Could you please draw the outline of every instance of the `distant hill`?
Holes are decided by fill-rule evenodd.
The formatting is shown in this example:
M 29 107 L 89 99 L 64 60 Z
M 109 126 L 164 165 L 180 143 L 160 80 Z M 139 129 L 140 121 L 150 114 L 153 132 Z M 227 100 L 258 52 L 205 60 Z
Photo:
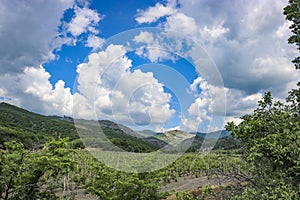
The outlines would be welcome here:
M 158 138 L 166 142 L 171 145 L 173 145 L 173 149 L 170 146 L 168 150 L 172 149 L 172 150 L 181 149 L 187 149 L 187 151 L 196 151 L 202 149 L 225 149 L 223 150 L 235 149 L 240 148 L 242 145 L 241 141 L 233 136 L 231 136 L 229 131 L 224 130 L 216 131 L 208 133 L 194 132 L 190 133 L 178 130 L 172 130 L 174 131 L 169 131 L 164 133 L 160 133 L 156 135 L 156 138 Z
M 156 135 L 156 139 L 157 138 L 164 141 L 169 144 L 178 144 L 187 139 L 195 136 L 194 134 L 190 134 L 190 133 L 179 130 L 172 130 L 164 133 L 158 134 Z
M 2 102 L 0 105 L 0 145 L 7 141 L 14 140 L 21 142 L 28 148 L 32 148 L 36 147 L 50 139 L 64 137 L 69 137 L 72 142 L 75 146 L 84 147 L 79 137 L 72 118 L 67 116 L 59 117 L 61 116 L 45 116 L 31 112 L 21 108 Z M 154 151 L 166 145 L 166 143 L 154 137 L 144 137 L 125 126 L 106 120 L 95 121 L 83 120 L 78 120 L 84 127 L 79 127 L 80 133 L 86 134 L 84 138 L 84 143 L 88 145 L 88 147 L 100 147 L 105 150 L 111 150 L 113 145 L 111 143 L 126 151 L 139 152 L 147 152 Z M 99 136 L 99 126 L 101 127 L 106 138 Z
M 207 150 L 211 149 L 216 150 L 225 150 L 238 149 L 242 147 L 242 145 L 241 141 L 237 138 L 231 135 L 226 135 L 222 137 L 219 138 L 209 137 L 204 138 L 204 137 L 197 135 L 194 138 L 188 139 L 184 141 L 183 142 L 183 143 L 187 143 L 190 144 L 190 145 L 187 151 L 192 152 L 200 150 Z
M 145 137 L 129 128 L 123 125 L 112 122 L 113 121 L 105 120 L 94 121 L 88 120 L 76 120 L 76 127 L 79 128 L 80 137 L 81 137 L 85 145 L 89 148 L 101 148 L 105 150 L 121 150 L 116 148 L 110 142 L 119 147 L 127 151 L 140 152 L 149 152 L 157 150 L 161 148 L 166 145 L 166 143 L 156 138 L 151 136 L 149 137 Z
M 153 136 L 157 135 L 157 133 L 151 130 L 143 130 L 141 131 L 137 131 L 137 133 L 141 134 L 143 136 Z
M 72 141 L 78 137 L 75 127 L 71 123 L 60 120 L 56 118 L 52 117 L 45 116 L 30 112 L 21 108 L 2 102 L 0 105 L 0 144 L 2 144 L 6 141 L 15 140 L 23 143 L 27 148 L 37 146 L 42 143 L 43 143 L 52 138 L 69 137 Z
M 225 137 L 230 135 L 230 132 L 226 130 L 220 130 L 216 131 L 207 133 L 195 132 L 197 133 L 191 133 L 197 135 L 204 138 L 212 138 L 216 139 Z
M 241 146 L 240 141 L 232 136 L 226 131 L 207 133 L 190 133 L 178 130 L 174 130 L 163 133 L 156 133 L 148 130 L 140 132 L 136 132 L 126 126 L 107 120 L 91 121 L 93 120 L 75 120 L 71 117 L 67 116 L 46 116 L 34 113 L 18 107 L 2 102 L 0 105 L 0 145 L 7 141 L 14 140 L 21 142 L 28 148 L 35 148 L 49 140 L 55 138 L 69 137 L 72 145 L 75 147 L 84 147 L 83 143 L 89 148 L 100 148 L 104 150 L 121 150 L 133 152 L 151 152 L 163 148 L 162 151 L 175 151 L 189 147 L 188 150 L 193 151 L 198 149 L 202 146 L 206 147 L 210 147 L 215 144 L 214 148 L 219 149 L 226 149 L 237 148 Z M 76 121 L 76 129 L 73 122 Z M 219 134 L 221 138 L 217 141 Z M 100 126 L 101 131 L 98 130 Z M 79 136 L 77 130 L 79 130 Z M 204 138 L 206 138 L 204 144 Z

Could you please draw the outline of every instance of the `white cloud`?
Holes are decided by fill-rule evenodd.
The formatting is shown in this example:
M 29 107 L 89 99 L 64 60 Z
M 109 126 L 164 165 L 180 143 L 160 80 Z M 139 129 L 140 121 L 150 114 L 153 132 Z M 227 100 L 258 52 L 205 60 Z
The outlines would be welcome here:
M 184 116 L 182 119 L 182 128 L 183 130 L 195 132 L 199 130 L 199 129 L 203 130 L 204 129 L 203 125 L 205 122 L 209 124 L 212 119 L 212 115 L 207 111 L 209 111 L 209 107 L 212 101 L 209 89 L 209 86 L 207 82 L 204 78 L 200 77 L 197 77 L 190 86 L 190 89 L 193 93 L 196 98 L 195 99 L 193 103 L 189 106 L 188 111 L 188 116 Z
M 288 40 L 287 39 L 289 38 L 285 38 L 290 35 L 291 35 L 291 33 L 289 29 L 290 25 L 291 27 L 291 22 L 289 21 L 284 22 L 281 26 L 280 25 L 276 31 L 276 36 L 280 39 Z
M 171 109 L 169 104 L 171 96 L 163 91 L 163 85 L 154 78 L 153 73 L 144 73 L 139 70 L 130 71 L 131 64 L 131 60 L 126 57 L 126 48 L 120 45 L 109 45 L 106 50 L 91 54 L 88 58 L 88 62 L 80 64 L 77 69 L 78 75 L 78 89 L 79 99 L 84 99 L 84 106 L 90 108 L 90 113 L 83 113 L 84 115 L 93 117 L 93 112 L 95 112 L 99 118 L 103 118 L 113 120 L 123 124 L 134 126 L 151 126 L 155 128 L 159 126 L 163 126 L 175 111 Z M 74 96 L 74 101 L 79 102 L 76 96 Z M 74 108 L 80 112 L 82 109 Z M 80 113 L 75 113 L 75 115 L 80 115 Z M 73 104 L 78 106 L 78 103 Z
M 105 41 L 104 39 L 93 35 L 89 35 L 87 40 L 86 45 L 87 47 L 91 47 L 94 50 L 102 48 L 103 45 Z
M 190 86 L 191 93 L 192 91 L 195 97 L 196 97 L 193 103 L 189 106 L 188 111 L 188 115 L 182 118 L 182 129 L 189 131 L 198 131 L 199 129 L 202 131 L 210 131 L 224 128 L 222 123 L 219 127 L 215 125 L 214 120 L 220 120 L 222 117 L 225 122 L 233 119 L 236 123 L 240 122 L 239 117 L 245 114 L 250 114 L 257 106 L 257 101 L 262 98 L 262 93 L 256 93 L 248 95 L 243 91 L 235 89 L 217 87 L 210 84 L 202 77 L 196 78 Z M 226 98 L 221 94 L 223 93 L 225 94 Z
M 72 111 L 72 96 L 69 88 L 65 88 L 65 83 L 61 80 L 58 81 L 53 88 L 51 83 L 49 82 L 50 74 L 46 72 L 44 68 L 40 67 L 39 69 L 31 67 L 26 67 L 23 74 L 19 75 L 20 82 L 24 88 L 24 92 L 39 100 L 35 103 L 40 105 L 43 113 L 51 114 L 66 115 L 71 115 Z
M 245 29 L 244 30 L 240 30 L 242 34 L 252 36 L 255 34 L 272 31 L 276 30 L 278 26 L 278 21 L 282 22 L 283 15 L 282 14 L 283 10 L 282 10 L 286 3 L 282 1 L 270 2 L 272 1 L 262 1 L 258 2 L 254 1 L 249 1 L 247 5 L 244 8 L 245 15 L 243 16 L 241 20 L 242 24 Z
M 151 7 L 149 7 L 146 11 L 138 10 L 138 16 L 137 14 L 136 20 L 139 24 L 146 23 L 150 23 L 155 22 L 162 17 L 174 14 L 177 11 L 171 7 L 162 5 L 163 4 L 157 3 L 155 6 Z
M 237 125 L 240 124 L 243 120 L 237 117 L 226 117 L 224 121 L 224 126 L 227 125 L 228 122 L 235 122 L 233 123 Z
M 203 121 L 199 116 L 197 117 L 193 117 L 195 118 L 189 117 L 183 117 L 181 120 L 181 125 L 180 129 L 188 132 L 196 132 L 198 131 L 200 126 L 203 122 Z
M 217 39 L 221 37 L 228 32 L 229 32 L 229 28 L 226 28 L 222 25 L 224 24 L 220 24 L 216 26 L 215 25 L 211 27 L 205 26 L 204 27 L 201 31 L 200 29 L 200 33 L 202 37 L 211 42 L 213 42 Z
M 152 62 L 156 62 L 170 59 L 172 60 L 176 59 L 169 53 L 170 51 L 170 45 L 164 41 L 164 38 L 159 35 L 155 34 L 145 31 L 141 31 L 140 34 L 134 37 L 133 41 L 137 43 L 145 44 L 146 45 L 142 45 L 136 50 L 136 54 L 142 57 L 147 58 Z
M 100 84 L 105 86 L 109 88 L 114 87 L 114 85 L 124 72 L 128 70 L 131 66 L 131 62 L 128 58 L 124 56 L 126 52 L 126 50 L 123 46 L 119 45 L 109 45 L 105 51 L 101 51 L 97 53 L 93 53 L 88 56 L 88 63 L 83 63 L 77 66 L 78 80 L 78 89 L 80 93 L 92 101 L 94 99 L 95 87 Z
M 150 44 L 154 41 L 154 37 L 152 33 L 144 31 L 141 31 L 139 35 L 135 36 L 133 40 L 134 41 L 138 43 L 143 43 Z
M 85 7 L 81 8 L 77 6 L 76 6 L 74 10 L 75 10 L 75 16 L 68 25 L 68 30 L 72 35 L 76 37 L 82 34 L 83 33 L 90 32 L 94 34 L 98 34 L 98 30 L 96 28 L 97 24 L 98 26 L 99 21 L 103 19 L 103 15 L 102 17 L 97 11 L 89 9 L 90 8 Z
M 249 1 L 245 2 L 237 1 L 207 1 L 179 0 L 180 5 L 177 9 L 177 13 L 183 13 L 188 16 L 194 18 L 197 26 L 200 31 L 197 35 L 197 40 L 216 64 L 222 76 L 226 88 L 233 90 L 239 91 L 244 94 L 241 96 L 247 96 L 265 91 L 271 91 L 275 97 L 282 98 L 287 95 L 288 86 L 293 85 L 295 86 L 297 81 L 299 81 L 299 72 L 294 70 L 294 67 L 291 61 L 298 53 L 295 48 L 287 43 L 287 39 L 291 34 L 288 28 L 289 24 L 285 19 L 282 13 L 282 9 L 287 5 L 287 1 Z
M 0 88 L 0 98 L 2 95 L 2 98 L 5 94 L 6 93 L 4 89 Z
M 4 86 L 6 90 L 4 101 L 11 103 L 42 114 L 51 115 L 72 115 L 72 95 L 69 88 L 65 88 L 64 82 L 60 80 L 56 83 L 54 87 L 52 85 L 49 81 L 50 75 L 43 67 L 38 68 L 32 67 L 26 67 L 23 72 L 17 75 L 13 75 L 7 74 L 0 76 L 0 84 Z
M 53 50 L 60 47 L 65 41 L 61 40 L 57 31 L 57 27 L 61 24 L 60 19 L 62 18 L 64 11 L 73 6 L 73 0 L 64 0 L 66 1 L 59 0 L 43 1 L 35 0 L 31 1 L 3 0 L 0 3 L 0 39 L 2 48 L 0 48 L 0 73 L 22 73 L 26 65 L 27 66 L 38 66 L 43 62 L 56 58 L 52 53 Z
M 194 18 L 190 17 L 183 13 L 177 13 L 168 17 L 167 17 L 166 21 L 163 25 L 166 30 L 176 31 L 189 37 L 192 36 L 194 37 L 198 32 L 198 28 L 196 24 L 196 22 Z

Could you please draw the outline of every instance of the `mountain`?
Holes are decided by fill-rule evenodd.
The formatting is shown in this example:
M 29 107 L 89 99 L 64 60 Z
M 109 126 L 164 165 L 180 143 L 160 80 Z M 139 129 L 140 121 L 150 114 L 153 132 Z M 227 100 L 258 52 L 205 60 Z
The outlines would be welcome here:
M 189 148 L 189 151 L 197 150 L 201 147 L 211 147 L 215 144 L 214 148 L 223 149 L 237 148 L 241 146 L 240 141 L 232 136 L 226 130 L 209 133 L 190 133 L 178 130 L 174 130 L 163 133 L 157 133 L 150 131 L 137 132 L 121 124 L 118 124 L 108 120 L 102 120 L 96 121 L 90 120 L 76 119 L 66 116 L 46 116 L 27 111 L 27 110 L 2 102 L 0 105 L 0 145 L 7 141 L 14 140 L 21 142 L 28 148 L 35 148 L 49 140 L 62 137 L 70 137 L 70 144 L 74 147 L 84 147 L 84 145 L 89 148 L 100 148 L 104 150 L 111 150 L 137 152 L 149 152 L 161 149 L 167 152 Z M 219 140 L 217 140 L 219 135 Z
M 200 150 L 208 150 L 212 149 L 215 150 L 219 149 L 224 150 L 238 149 L 242 147 L 242 142 L 237 138 L 231 135 L 223 135 L 223 136 L 219 138 L 209 137 L 204 138 L 204 137 L 197 135 L 194 138 L 188 139 L 184 141 L 183 142 L 183 143 L 187 143 L 190 144 L 190 145 L 187 151 L 192 152 Z
M 110 142 L 127 151 L 140 152 L 150 152 L 159 149 L 168 144 L 167 143 L 156 138 L 151 136 L 150 137 L 146 137 L 121 124 L 118 124 L 108 120 L 101 120 L 97 121 L 87 120 L 75 120 L 77 129 L 78 129 L 80 136 L 83 140 L 84 144 L 89 148 L 102 148 L 105 150 L 121 150 L 114 147 Z
M 80 132 L 80 136 L 85 144 L 89 147 L 100 147 L 105 150 L 110 150 L 115 148 L 111 146 L 117 146 L 125 151 L 140 152 L 149 152 L 154 151 L 166 145 L 166 143 L 154 137 L 144 137 L 125 126 L 106 120 L 95 121 L 87 120 L 76 120 L 77 127 L 74 126 L 74 119 L 67 116 L 62 117 L 58 116 L 46 116 L 34 113 L 18 107 L 2 102 L 0 105 L 0 145 L 7 141 L 14 140 L 18 141 L 24 144 L 26 148 L 32 148 L 37 147 L 41 144 L 51 139 L 62 137 L 69 137 L 71 141 L 71 144 L 82 147 L 83 145 L 78 135 Z M 99 134 L 99 126 L 103 131 L 103 135 Z
M 166 151 L 180 151 L 185 148 L 188 151 L 196 151 L 202 149 L 224 149 L 224 150 L 241 148 L 242 144 L 241 141 L 235 137 L 231 135 L 229 131 L 225 130 L 221 130 L 208 133 L 194 132 L 190 133 L 178 130 L 169 131 L 164 133 L 160 133 L 156 135 L 156 139 L 157 138 L 164 141 L 173 146 L 168 148 Z
M 157 133 L 151 130 L 143 130 L 141 131 L 135 131 L 138 133 L 142 135 L 143 136 L 153 136 L 157 135 Z
M 216 139 L 225 137 L 230 135 L 230 132 L 226 130 L 220 130 L 216 131 L 207 133 L 195 132 L 197 133 L 191 133 L 197 135 L 204 138 L 212 138 Z
M 23 143 L 27 148 L 37 146 L 42 143 L 43 143 L 52 138 L 69 137 L 72 141 L 78 137 L 76 130 L 73 124 L 57 119 L 53 117 L 49 117 L 30 112 L 15 106 L 2 102 L 0 105 L 0 144 L 2 144 L 6 141 L 15 140 Z
M 187 139 L 195 136 L 194 134 L 190 134 L 190 133 L 179 130 L 172 130 L 164 133 L 158 134 L 156 135 L 156 139 L 157 138 L 164 141 L 169 144 L 178 144 Z

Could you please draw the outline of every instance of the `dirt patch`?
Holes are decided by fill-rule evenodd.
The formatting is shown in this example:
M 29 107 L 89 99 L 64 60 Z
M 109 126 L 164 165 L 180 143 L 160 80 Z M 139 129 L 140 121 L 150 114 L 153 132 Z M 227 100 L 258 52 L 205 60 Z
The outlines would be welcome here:
M 167 184 L 161 187 L 161 192 L 171 191 L 173 190 L 178 191 L 191 190 L 196 188 L 200 188 L 204 187 L 209 184 L 212 185 L 219 185 L 228 184 L 232 182 L 232 179 L 230 179 L 224 176 L 216 177 L 218 176 L 207 177 L 209 176 L 202 176 L 197 178 L 189 177 L 191 176 L 188 176 L 184 177 L 179 177 L 175 183 L 175 181 Z

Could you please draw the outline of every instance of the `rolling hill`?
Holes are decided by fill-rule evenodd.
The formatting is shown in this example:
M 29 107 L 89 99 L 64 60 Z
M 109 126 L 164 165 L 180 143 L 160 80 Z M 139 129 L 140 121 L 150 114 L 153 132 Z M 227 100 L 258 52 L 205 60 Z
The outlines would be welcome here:
M 112 146 L 111 143 L 126 151 L 137 152 L 150 152 L 156 150 L 167 144 L 165 142 L 153 137 L 142 137 L 137 133 L 125 126 L 106 120 L 95 121 L 79 120 L 80 124 L 85 126 L 83 127 L 75 127 L 72 118 L 64 116 L 65 117 L 53 116 L 46 116 L 34 113 L 18 107 L 2 102 L 0 105 L 0 145 L 7 141 L 14 140 L 23 143 L 26 148 L 35 148 L 49 140 L 56 138 L 60 138 L 69 137 L 72 145 L 79 147 L 84 147 L 76 129 L 77 128 L 81 134 L 80 136 L 83 140 L 84 144 L 90 147 L 100 147 L 104 150 L 111 150 Z M 99 125 L 102 128 L 105 137 L 99 133 Z
M 190 133 L 178 130 L 174 130 L 163 133 L 156 134 L 156 138 L 160 139 L 173 146 L 174 147 L 168 147 L 167 151 L 174 151 L 178 150 L 185 149 L 190 152 L 197 151 L 201 149 L 224 149 L 222 150 L 236 149 L 241 148 L 242 144 L 240 140 L 233 136 L 228 131 L 224 130 L 216 131 L 207 133 L 195 132 Z
M 212 147 L 216 149 L 227 149 L 238 148 L 242 145 L 239 140 L 230 135 L 228 131 L 215 132 L 209 133 L 189 133 L 178 130 L 174 130 L 163 133 L 156 133 L 152 131 L 148 135 L 149 131 L 137 132 L 121 124 L 118 124 L 108 120 L 101 120 L 97 121 L 77 119 L 65 116 L 46 116 L 34 113 L 18 107 L 2 102 L 0 105 L 0 145 L 7 141 L 15 140 L 23 143 L 26 148 L 36 148 L 45 142 L 55 138 L 60 138 L 69 137 L 71 145 L 75 148 L 79 147 L 82 148 L 100 148 L 104 150 L 139 152 L 149 152 L 161 149 L 168 152 L 189 147 L 187 151 L 194 151 L 204 147 Z M 73 125 L 76 120 L 76 127 Z
M 72 123 L 71 123 L 51 117 L 41 115 L 34 113 L 28 111 L 12 105 L 5 103 L 0 103 L 0 144 L 3 144 L 5 141 L 14 140 L 21 142 L 28 148 L 31 148 L 43 143 L 52 138 L 68 137 L 72 140 L 78 138 L 76 130 Z

